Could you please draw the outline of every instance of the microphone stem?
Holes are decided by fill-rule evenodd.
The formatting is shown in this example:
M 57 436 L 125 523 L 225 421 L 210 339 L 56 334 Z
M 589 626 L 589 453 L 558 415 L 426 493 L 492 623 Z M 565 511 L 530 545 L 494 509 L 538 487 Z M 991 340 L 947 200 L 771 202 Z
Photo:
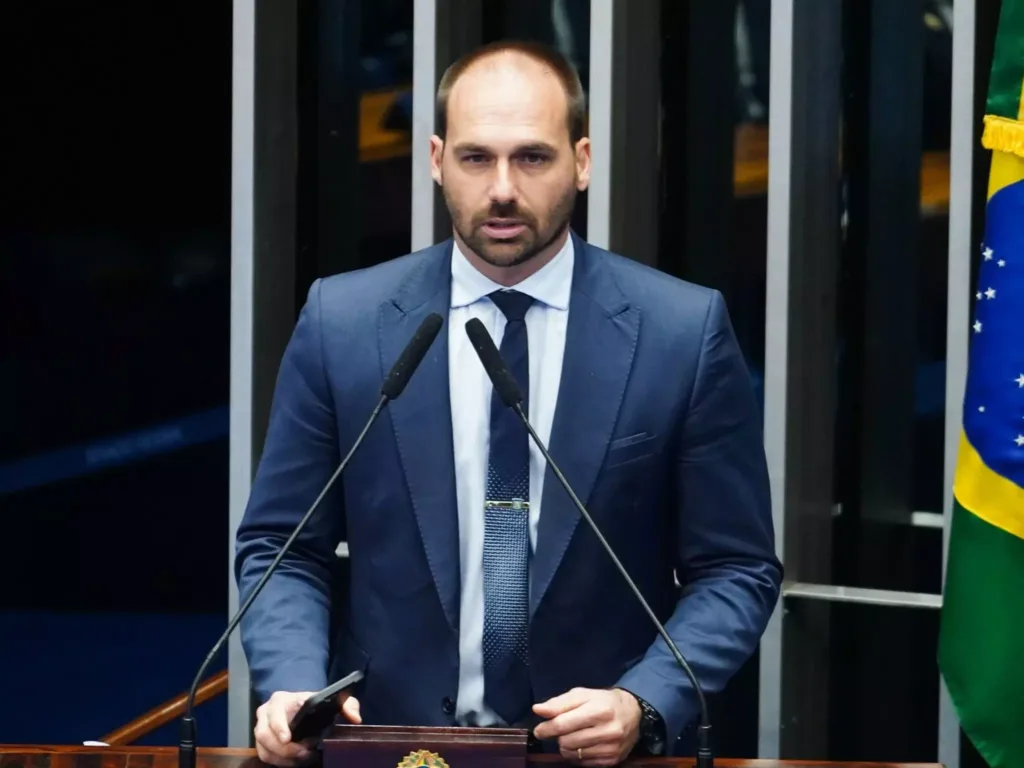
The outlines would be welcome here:
M 196 768 L 196 735 L 195 720 L 191 715 L 187 714 L 182 719 L 180 723 L 180 731 L 178 757 L 178 764 L 179 768 Z
M 710 735 L 711 728 L 709 724 L 700 724 L 697 730 L 697 745 L 696 756 L 697 754 L 696 768 L 713 768 L 714 764 L 713 754 L 710 743 Z
M 348 452 L 269 566 L 250 594 L 232 618 L 227 627 L 201 665 L 190 688 L 186 703 L 185 713 L 181 721 L 179 748 L 179 768 L 195 768 L 195 750 L 196 734 L 195 721 L 193 716 L 194 702 L 198 688 L 209 666 L 224 646 L 233 631 L 254 601 L 315 512 L 321 502 L 348 464 L 388 400 L 387 395 L 382 395 L 362 430 Z
M 711 768 L 713 764 L 712 751 L 710 747 L 710 733 L 711 729 L 705 697 L 693 671 L 634 582 L 608 542 L 558 467 L 553 461 L 547 449 L 532 426 L 520 403 L 513 404 L 514 409 L 522 420 L 532 439 L 541 452 L 547 464 L 552 470 L 580 513 L 587 522 L 649 616 L 677 662 L 687 676 L 697 695 L 700 709 L 700 725 L 698 729 L 698 768 Z

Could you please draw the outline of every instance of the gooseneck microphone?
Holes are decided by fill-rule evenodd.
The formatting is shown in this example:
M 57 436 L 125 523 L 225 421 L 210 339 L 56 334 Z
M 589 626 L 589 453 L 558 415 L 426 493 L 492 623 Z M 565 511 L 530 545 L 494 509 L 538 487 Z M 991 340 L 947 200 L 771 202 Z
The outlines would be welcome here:
M 518 414 L 537 447 L 580 513 L 594 532 L 603 547 L 649 616 L 677 662 L 687 676 L 698 696 L 700 711 L 700 724 L 698 728 L 697 768 L 713 768 L 713 753 L 710 745 L 711 725 L 704 693 L 693 671 L 596 524 L 550 455 L 546 447 L 532 426 L 522 407 L 523 397 L 520 387 L 506 365 L 486 328 L 479 319 L 473 318 L 466 323 L 466 332 L 481 362 L 502 402 Z
M 179 768 L 196 768 L 196 729 L 193 714 L 195 695 L 209 665 L 219 652 L 304 528 L 321 502 L 348 464 L 386 403 L 400 396 L 442 327 L 443 319 L 438 313 L 432 313 L 425 318 L 387 375 L 382 386 L 380 399 L 352 446 L 284 544 L 248 597 L 230 620 L 227 627 L 201 665 L 189 691 L 184 714 L 181 721 L 178 760 Z

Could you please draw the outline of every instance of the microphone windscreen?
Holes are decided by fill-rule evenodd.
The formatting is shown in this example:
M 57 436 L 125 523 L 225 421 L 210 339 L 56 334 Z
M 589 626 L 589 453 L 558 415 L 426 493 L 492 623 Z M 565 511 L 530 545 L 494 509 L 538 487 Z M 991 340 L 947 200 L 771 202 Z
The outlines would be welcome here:
M 395 399 L 401 395 L 413 374 L 420 364 L 426 353 L 443 325 L 443 318 L 438 313 L 431 313 L 422 322 L 416 332 L 399 357 L 389 372 L 381 388 L 381 394 L 389 400 Z
M 506 365 L 486 328 L 479 319 L 474 318 L 466 322 L 466 332 L 500 398 L 507 407 L 513 407 L 522 403 L 523 397 L 518 384 Z

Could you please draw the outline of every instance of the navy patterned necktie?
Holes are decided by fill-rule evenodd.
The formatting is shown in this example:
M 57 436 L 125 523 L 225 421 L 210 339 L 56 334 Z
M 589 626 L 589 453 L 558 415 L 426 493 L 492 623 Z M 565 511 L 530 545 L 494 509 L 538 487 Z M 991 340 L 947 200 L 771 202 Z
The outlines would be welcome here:
M 484 582 L 484 623 L 483 642 L 486 703 L 508 724 L 512 724 L 528 713 L 532 703 L 527 651 L 529 539 L 529 435 L 515 411 L 505 406 L 496 392 L 492 394 L 488 469 L 485 506 L 485 531 L 483 560 Z M 529 353 L 525 315 L 532 302 L 532 297 L 513 291 L 491 293 L 490 297 L 506 317 L 507 323 L 500 347 L 501 354 L 524 394 L 523 410 L 528 414 L 529 372 Z

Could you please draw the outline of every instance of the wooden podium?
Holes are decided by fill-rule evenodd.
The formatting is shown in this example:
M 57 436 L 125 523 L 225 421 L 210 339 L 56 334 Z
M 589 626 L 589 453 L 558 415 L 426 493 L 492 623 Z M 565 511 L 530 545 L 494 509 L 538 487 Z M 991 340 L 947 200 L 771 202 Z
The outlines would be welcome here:
M 338 723 L 322 743 L 323 768 L 370 768 L 377 765 L 393 768 L 525 768 L 527 760 L 528 731 L 519 729 L 453 728 L 361 726 Z
M 177 768 L 177 747 L 103 747 L 24 745 L 0 745 L 0 768 Z M 398 760 L 390 761 L 393 753 L 382 747 L 358 747 L 354 738 L 344 736 L 335 740 L 333 733 L 324 753 L 324 765 L 339 766 L 341 760 L 361 760 L 366 762 L 346 762 L 346 768 L 367 768 L 374 766 L 397 768 Z M 836 763 L 809 761 L 796 761 L 716 759 L 716 766 L 723 768 L 943 768 L 935 764 L 856 763 Z M 197 768 L 268 768 L 256 758 L 253 749 L 200 748 L 197 757 Z M 414 738 L 411 743 L 436 744 L 449 768 L 462 768 L 483 763 L 469 763 L 468 758 L 480 748 L 469 746 L 452 749 L 442 741 L 433 741 L 431 736 L 418 743 Z M 690 768 L 694 762 L 691 757 L 677 758 L 649 758 L 627 761 L 626 768 Z M 519 754 L 520 765 L 524 761 L 535 768 L 558 768 L 568 765 L 556 755 Z M 392 744 L 409 744 L 398 737 Z M 406 729 L 394 729 L 399 733 L 413 734 Z

